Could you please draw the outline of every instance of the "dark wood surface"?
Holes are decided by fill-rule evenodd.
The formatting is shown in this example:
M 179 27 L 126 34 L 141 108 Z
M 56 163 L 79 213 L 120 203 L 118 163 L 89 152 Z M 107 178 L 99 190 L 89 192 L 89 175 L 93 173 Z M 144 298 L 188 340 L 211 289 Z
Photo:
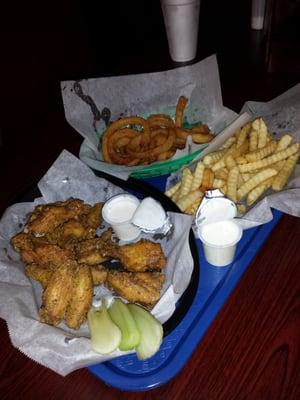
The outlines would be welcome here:
M 28 359 L 11 345 L 5 322 L 0 320 L 0 399 L 194 399 L 209 400 L 248 399 L 253 400 L 300 399 L 300 226 L 299 219 L 285 215 L 278 224 L 181 372 L 171 381 L 160 388 L 144 393 L 124 393 L 108 387 L 85 369 L 78 370 L 64 378 Z M 65 0 L 60 5 L 41 11 L 37 20 L 33 11 L 38 6 L 23 5 L 16 15 L 12 9 L 8 11 L 7 24 L 1 36 L 1 67 L 2 73 L 0 171 L 1 184 L 0 207 L 1 214 L 19 194 L 43 175 L 64 147 L 77 156 L 82 138 L 65 122 L 58 82 L 65 79 L 162 70 L 177 67 L 170 60 L 158 1 L 149 2 L 148 18 L 138 19 L 143 13 L 141 2 L 134 1 L 121 5 L 117 11 L 107 5 L 99 8 L 94 1 L 87 4 Z M 246 100 L 270 100 L 300 81 L 300 68 L 284 68 L 284 60 L 280 57 L 277 70 L 275 60 L 282 54 L 278 50 L 272 60 L 272 69 L 266 58 L 274 46 L 269 44 L 271 24 L 265 31 L 257 32 L 249 30 L 249 2 L 223 2 L 202 0 L 197 61 L 216 52 L 219 65 L 224 104 L 238 112 Z M 96 23 L 103 15 L 115 22 L 117 37 L 113 38 L 108 25 Z M 298 48 L 289 43 L 289 55 Z

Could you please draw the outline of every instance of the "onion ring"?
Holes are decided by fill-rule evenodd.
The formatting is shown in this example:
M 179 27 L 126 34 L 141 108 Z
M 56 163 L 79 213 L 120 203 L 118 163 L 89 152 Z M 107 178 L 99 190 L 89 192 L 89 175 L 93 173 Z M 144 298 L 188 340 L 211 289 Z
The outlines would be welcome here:
M 141 152 L 133 152 L 128 150 L 129 154 L 131 154 L 140 159 L 151 158 L 158 155 L 159 154 L 169 150 L 173 146 L 176 136 L 175 130 L 173 129 L 169 129 L 168 131 L 168 135 L 164 143 L 163 144 L 158 146 L 153 149 Z
M 109 153 L 108 147 L 110 138 L 115 131 L 119 130 L 123 127 L 124 128 L 131 125 L 139 125 L 143 127 L 144 131 L 149 132 L 150 135 L 150 130 L 148 122 L 144 118 L 140 117 L 125 117 L 114 122 L 107 128 L 102 137 L 102 150 L 103 160 L 107 162 L 112 163 L 112 160 Z

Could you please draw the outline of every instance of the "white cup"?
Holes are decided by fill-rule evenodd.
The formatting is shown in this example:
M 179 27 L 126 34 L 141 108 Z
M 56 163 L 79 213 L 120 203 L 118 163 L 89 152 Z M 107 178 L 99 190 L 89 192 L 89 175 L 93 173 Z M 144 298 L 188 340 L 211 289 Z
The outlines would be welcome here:
M 170 55 L 173 61 L 182 62 L 190 61 L 195 58 L 197 50 L 198 31 L 200 7 L 200 0 L 161 0 L 161 5 L 163 13 L 169 48 Z
M 252 0 L 251 11 L 251 28 L 255 30 L 262 30 L 264 25 L 265 11 L 265 0 Z
M 128 194 L 122 194 L 111 197 L 109 200 L 107 200 L 102 209 L 102 216 L 105 221 L 112 226 L 113 230 L 120 240 L 125 241 L 130 241 L 134 240 L 138 238 L 140 234 L 140 229 L 132 224 L 131 220 L 140 202 L 135 196 Z
M 202 241 L 204 253 L 207 262 L 215 266 L 222 267 L 226 266 L 232 263 L 235 257 L 236 247 L 242 236 L 243 231 L 240 225 L 231 220 L 222 221 L 201 225 L 198 229 L 200 240 Z

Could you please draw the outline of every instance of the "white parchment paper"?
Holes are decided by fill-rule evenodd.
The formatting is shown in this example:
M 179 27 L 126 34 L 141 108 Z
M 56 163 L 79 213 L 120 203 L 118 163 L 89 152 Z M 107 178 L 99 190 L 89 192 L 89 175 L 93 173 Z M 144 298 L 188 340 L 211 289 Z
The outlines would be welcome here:
M 80 150 L 80 158 L 91 167 L 97 170 L 101 170 L 120 177 L 127 178 L 130 173 L 144 169 L 145 166 L 128 167 L 124 166 L 109 164 L 102 161 L 102 156 L 98 149 L 100 137 L 106 127 L 102 117 L 105 113 L 105 108 L 109 109 L 112 121 L 124 116 L 138 115 L 145 116 L 155 113 L 165 113 L 174 117 L 176 104 L 180 95 L 185 95 L 189 100 L 185 115 L 189 123 L 198 122 L 207 123 L 213 132 L 218 133 L 224 129 L 238 114 L 223 106 L 217 61 L 215 56 L 210 56 L 204 60 L 192 65 L 161 72 L 105 78 L 86 79 L 78 81 L 65 81 L 61 83 L 61 88 L 66 118 L 70 125 L 83 136 L 84 140 Z M 177 158 L 192 152 L 197 149 L 205 148 L 205 145 L 197 145 L 193 147 L 187 146 L 186 151 L 178 150 L 173 158 Z
M 269 132 L 273 134 L 276 139 L 279 139 L 283 134 L 288 133 L 294 137 L 293 143 L 300 140 L 300 83 L 286 92 L 274 99 L 266 103 L 249 101 L 245 103 L 241 111 L 241 115 L 231 124 L 198 156 L 197 161 L 201 159 L 209 152 L 214 151 L 224 143 L 226 139 L 232 135 L 235 131 L 246 123 L 258 117 L 262 117 L 267 125 Z M 276 209 L 284 213 L 300 217 L 300 165 L 298 163 L 286 187 L 283 191 L 274 193 L 270 188 L 266 193 L 255 205 L 248 209 L 247 213 L 237 219 L 244 229 L 254 227 L 271 221 L 273 217 L 271 209 Z M 181 173 L 178 172 L 171 175 L 167 182 L 167 189 L 174 184 L 180 179 Z M 190 165 L 191 170 L 195 167 L 196 161 Z M 197 237 L 197 231 L 195 228 L 194 231 Z
M 77 197 L 91 204 L 105 200 L 115 194 L 125 192 L 104 179 L 96 177 L 92 171 L 81 161 L 67 151 L 63 151 L 59 157 L 38 184 L 38 186 L 43 196 L 32 202 L 15 204 L 7 209 L 0 222 L 0 317 L 6 320 L 10 337 L 13 345 L 34 360 L 64 376 L 76 369 L 87 366 L 110 359 L 124 353 L 116 351 L 108 356 L 101 356 L 91 350 L 89 335 L 86 322 L 78 331 L 69 330 L 63 322 L 57 328 L 39 322 L 38 311 L 41 304 L 41 285 L 27 278 L 24 273 L 24 266 L 20 259 L 19 254 L 14 251 L 10 244 L 11 237 L 21 230 L 28 214 L 39 203 L 62 201 L 72 197 Z M 163 287 L 161 299 L 151 312 L 162 322 L 166 321 L 174 312 L 176 302 L 185 290 L 189 283 L 193 268 L 193 261 L 189 246 L 189 233 L 193 218 L 181 214 L 169 213 L 170 219 L 174 228 L 169 235 L 161 241 L 163 249 L 168 261 L 165 269 L 166 281 Z M 95 293 L 99 297 L 99 291 L 99 286 Z

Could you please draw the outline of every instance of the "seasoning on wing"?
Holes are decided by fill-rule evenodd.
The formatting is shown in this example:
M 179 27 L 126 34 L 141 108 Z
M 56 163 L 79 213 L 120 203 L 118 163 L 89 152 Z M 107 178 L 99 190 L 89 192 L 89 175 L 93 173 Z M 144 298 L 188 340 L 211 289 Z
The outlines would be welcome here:
M 93 294 L 93 286 L 92 275 L 90 269 L 88 265 L 77 265 L 74 269 L 73 274 L 74 274 L 72 291 L 70 300 L 68 306 L 66 310 L 65 319 L 66 323 L 70 328 L 74 329 L 78 329 L 85 320 L 87 313 L 90 308 L 92 304 Z
M 25 274 L 30 278 L 39 282 L 43 287 L 45 289 L 54 271 L 53 267 L 39 265 L 39 264 L 32 263 L 25 266 Z M 91 273 L 92 277 L 92 281 L 94 286 L 103 284 L 106 280 L 108 271 L 105 267 L 100 264 L 98 265 L 93 265 L 89 266 Z
M 74 219 L 78 219 L 82 218 L 82 221 L 86 227 L 97 229 L 101 222 L 101 215 L 102 203 L 98 203 L 93 206 L 85 203 L 81 200 L 72 198 L 63 202 L 57 202 L 49 204 L 37 206 L 31 214 L 24 230 L 25 233 L 32 233 L 36 236 L 43 236 L 54 231 L 58 227 L 68 221 Z
M 111 240 L 112 233 L 112 229 L 108 229 L 107 231 L 103 232 L 101 236 L 91 239 L 83 241 L 78 244 L 76 248 L 77 254 L 77 259 L 79 263 L 85 263 L 91 265 L 99 264 L 108 259 L 118 258 L 119 254 L 119 248 L 116 243 Z
M 74 282 L 74 270 L 76 262 L 74 261 L 67 261 L 54 271 L 42 295 L 42 305 L 39 313 L 41 321 L 51 325 L 57 326 L 65 316 L 66 311 L 73 294 Z
M 165 280 L 164 274 L 157 272 L 139 272 L 135 273 L 131 272 L 125 272 L 109 271 L 105 285 L 106 284 L 108 288 L 116 292 L 120 296 L 126 299 L 130 302 L 139 303 L 147 307 L 151 307 L 160 299 L 160 291 Z
M 39 265 L 39 264 L 32 263 L 25 266 L 25 274 L 30 278 L 39 282 L 43 287 L 45 289 L 49 282 L 53 273 L 53 271 L 51 268 Z
M 161 246 L 160 243 L 154 243 L 149 240 L 143 239 L 138 242 L 120 246 L 119 251 L 119 258 L 125 269 L 129 271 L 136 272 L 140 272 L 150 270 L 161 269 L 166 266 L 166 259 Z

